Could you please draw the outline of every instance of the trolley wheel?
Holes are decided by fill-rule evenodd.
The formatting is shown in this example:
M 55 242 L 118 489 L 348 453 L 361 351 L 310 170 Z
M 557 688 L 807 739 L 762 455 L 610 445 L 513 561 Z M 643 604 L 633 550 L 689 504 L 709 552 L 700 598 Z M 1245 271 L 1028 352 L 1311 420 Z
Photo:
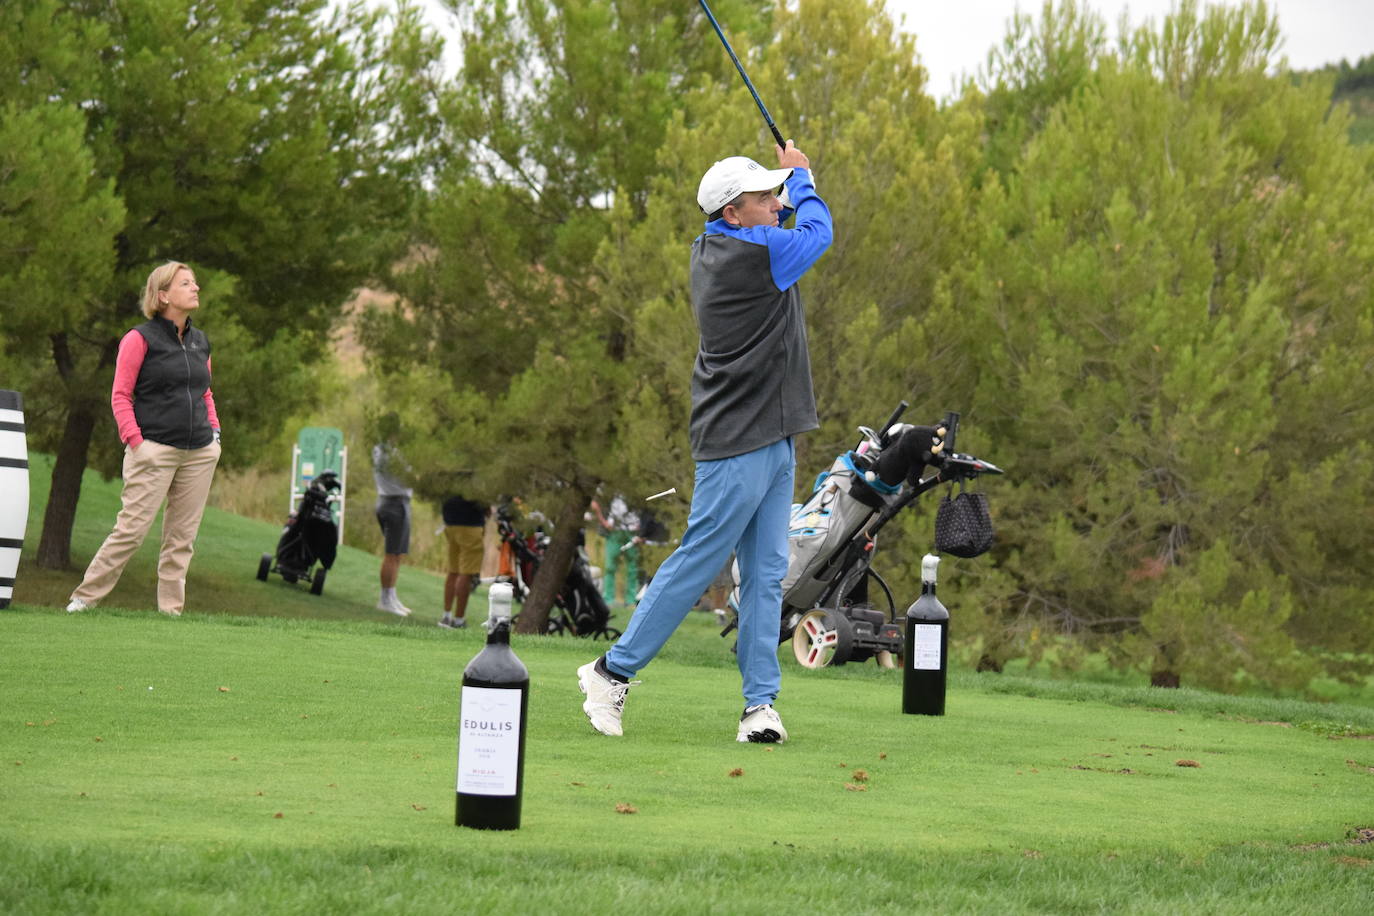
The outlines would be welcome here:
M 256 578 L 261 581 L 267 581 L 270 573 L 273 557 L 273 555 L 264 553 L 261 556 L 257 571 Z
M 327 576 L 327 570 L 323 567 L 319 567 L 314 574 L 310 590 L 311 594 L 318 596 L 322 594 Z
M 599 638 L 604 639 L 609 642 L 616 640 L 622 635 L 622 631 L 609 627 L 597 632 L 592 633 L 592 640 L 594 641 Z
M 890 651 L 884 650 L 879 650 L 874 657 L 876 663 L 880 668 L 891 669 L 896 669 L 900 667 L 901 661 L 899 655 Z
M 817 669 L 831 665 L 840 665 L 848 661 L 852 647 L 853 627 L 850 621 L 839 612 L 820 608 L 815 608 L 803 614 L 796 626 L 792 638 L 794 656 L 799 664 L 807 668 Z

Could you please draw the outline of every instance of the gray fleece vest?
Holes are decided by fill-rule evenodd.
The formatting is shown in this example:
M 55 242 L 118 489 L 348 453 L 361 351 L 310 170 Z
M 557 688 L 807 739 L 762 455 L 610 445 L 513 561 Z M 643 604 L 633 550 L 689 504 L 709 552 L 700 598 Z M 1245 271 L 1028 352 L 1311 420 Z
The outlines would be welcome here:
M 741 455 L 818 426 L 804 317 L 797 285 L 781 291 L 773 283 L 768 247 L 721 234 L 705 234 L 694 241 L 691 260 L 691 292 L 701 339 L 691 382 L 692 408 L 689 431 L 692 456 L 696 461 L 713 460 Z

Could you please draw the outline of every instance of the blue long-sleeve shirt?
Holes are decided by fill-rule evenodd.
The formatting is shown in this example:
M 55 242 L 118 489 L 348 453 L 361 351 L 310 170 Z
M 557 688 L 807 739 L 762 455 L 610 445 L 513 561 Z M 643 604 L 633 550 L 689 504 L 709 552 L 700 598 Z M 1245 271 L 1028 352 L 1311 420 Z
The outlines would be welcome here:
M 737 227 L 722 219 L 708 222 L 692 247 L 691 290 L 701 340 L 692 378 L 692 412 L 689 430 L 693 458 L 698 461 L 726 458 L 752 451 L 818 426 L 813 393 L 804 312 L 796 283 L 830 246 L 834 234 L 829 209 L 817 194 L 809 170 L 795 168 L 785 184 L 793 207 L 779 213 L 780 226 L 795 213 L 796 221 L 792 229 L 771 226 Z

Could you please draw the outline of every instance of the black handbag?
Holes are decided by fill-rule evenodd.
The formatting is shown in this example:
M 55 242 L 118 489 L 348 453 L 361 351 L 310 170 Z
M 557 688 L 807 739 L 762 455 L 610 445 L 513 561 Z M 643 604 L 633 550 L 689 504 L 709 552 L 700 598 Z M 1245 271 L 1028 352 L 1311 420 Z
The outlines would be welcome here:
M 993 528 L 986 497 L 981 493 L 964 491 L 961 484 L 961 491 L 952 498 L 947 493 L 938 508 L 935 523 L 935 547 L 937 551 L 965 558 L 977 557 L 989 550 L 994 540 Z

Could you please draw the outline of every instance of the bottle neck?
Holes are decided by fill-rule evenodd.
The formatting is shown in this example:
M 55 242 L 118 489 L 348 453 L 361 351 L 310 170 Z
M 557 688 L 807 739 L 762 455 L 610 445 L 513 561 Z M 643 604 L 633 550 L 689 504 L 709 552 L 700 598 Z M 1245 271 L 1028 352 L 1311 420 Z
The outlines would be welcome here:
M 487 636 L 486 645 L 509 645 L 510 641 L 510 624 L 508 619 L 501 618 L 495 623 Z
M 936 583 L 933 581 L 923 581 L 921 594 L 926 595 L 934 595 L 936 592 Z

